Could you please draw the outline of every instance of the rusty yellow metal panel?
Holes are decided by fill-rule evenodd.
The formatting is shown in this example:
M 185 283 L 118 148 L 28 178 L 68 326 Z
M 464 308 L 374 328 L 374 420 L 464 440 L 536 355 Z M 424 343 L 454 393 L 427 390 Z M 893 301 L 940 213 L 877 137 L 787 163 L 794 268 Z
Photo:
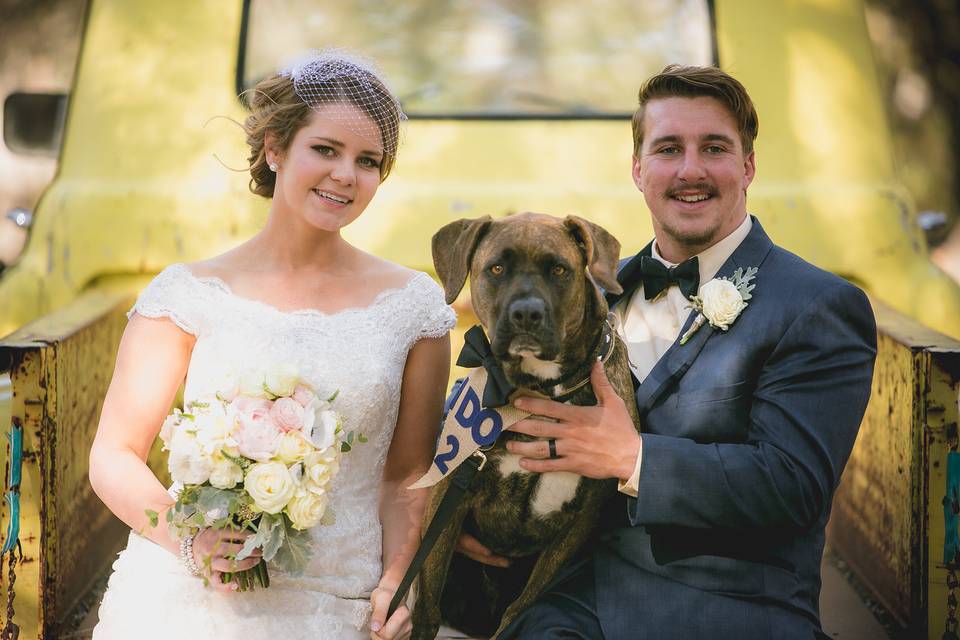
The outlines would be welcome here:
M 242 130 L 236 125 L 246 117 L 234 88 L 243 2 L 91 0 L 68 112 L 58 175 L 40 201 L 27 248 L 18 265 L 4 272 L 0 289 L 0 337 L 70 302 L 106 274 L 153 273 L 185 256 L 202 257 L 239 243 L 261 225 L 266 202 L 247 191 L 248 176 L 222 166 L 242 167 L 247 153 Z
M 874 302 L 878 323 L 878 355 L 872 394 L 857 442 L 834 500 L 834 507 L 828 530 L 829 545 L 846 560 L 858 576 L 913 637 L 941 638 L 948 624 L 947 566 L 944 561 L 946 528 L 943 501 L 947 485 L 946 471 L 949 451 L 957 449 L 958 396 L 960 369 L 960 342 L 930 330 L 884 306 Z
M 955 543 L 958 532 L 955 518 L 960 512 L 960 495 L 953 493 L 952 500 L 946 499 L 951 482 L 955 490 L 960 484 L 958 442 L 958 391 L 960 376 L 960 359 L 955 345 L 948 353 L 931 349 L 929 358 L 923 363 L 926 367 L 925 404 L 926 421 L 924 433 L 922 468 L 918 488 L 925 496 L 927 517 L 918 524 L 927 526 L 925 556 L 920 557 L 927 575 L 920 581 L 920 603 L 927 605 L 928 638 L 940 639 L 947 630 L 958 632 L 956 610 L 958 559 L 958 547 L 948 543 L 948 535 Z M 953 468 L 953 478 L 948 477 L 948 466 Z M 946 510 L 952 510 L 952 518 L 948 520 Z
M 42 561 L 42 473 L 39 461 L 41 457 L 42 414 L 38 392 L 42 390 L 39 384 L 29 389 L 25 388 L 14 394 L 11 406 L 12 420 L 23 427 L 23 460 L 20 490 L 20 538 L 23 558 L 16 566 L 15 600 L 14 605 L 17 612 L 13 620 L 20 626 L 20 636 L 26 638 L 40 638 L 43 625 L 40 603 L 42 599 L 41 590 L 45 573 Z M 43 377 L 41 357 L 36 352 L 16 361 L 15 366 L 17 374 L 25 374 L 38 381 Z M 5 531 L 10 513 L 5 507 L 0 520 L 0 528 Z M 7 574 L 5 570 L 0 585 L 5 596 L 7 591 Z
M 103 400 L 113 369 L 117 345 L 126 323 L 125 313 L 131 302 L 131 293 L 92 291 L 52 315 L 42 318 L 0 342 L 0 352 L 9 362 L 13 390 L 12 415 L 24 425 L 23 483 L 21 487 L 21 535 L 25 562 L 17 568 L 15 620 L 21 627 L 21 638 L 56 637 L 65 618 L 109 566 L 129 530 L 106 509 L 93 492 L 87 480 L 89 450 L 96 429 Z M 153 450 L 151 465 L 159 470 L 159 451 Z M 5 526 L 8 513 L 4 512 L 0 525 Z
M 244 2 L 93 0 L 90 9 L 69 110 L 59 175 L 39 204 L 30 243 L 20 263 L 0 278 L 0 336 L 65 304 L 110 274 L 155 273 L 171 262 L 195 260 L 217 254 L 251 236 L 262 224 L 268 203 L 247 191 L 248 175 L 242 170 L 248 153 L 237 125 L 246 116 L 235 94 Z M 898 184 L 892 146 L 863 13 L 863 0 L 793 0 L 786 2 L 715 0 L 718 61 L 747 85 L 759 108 L 758 171 L 748 202 L 774 240 L 822 267 L 856 281 L 884 302 L 944 333 L 960 337 L 960 287 L 929 262 L 910 198 Z M 345 234 L 363 248 L 412 267 L 429 269 L 430 233 L 454 218 L 523 210 L 581 214 L 607 227 L 623 241 L 626 253 L 637 250 L 651 235 L 649 214 L 629 175 L 630 141 L 629 121 L 443 120 L 417 119 L 407 124 L 396 170 L 366 212 Z

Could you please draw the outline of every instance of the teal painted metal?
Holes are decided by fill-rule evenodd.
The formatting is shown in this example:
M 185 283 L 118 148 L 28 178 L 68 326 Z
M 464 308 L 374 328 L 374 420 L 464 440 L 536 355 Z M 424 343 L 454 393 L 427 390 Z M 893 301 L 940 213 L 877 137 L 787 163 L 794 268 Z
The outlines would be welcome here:
M 20 512 L 20 491 L 22 456 L 23 428 L 17 421 L 13 421 L 10 432 L 7 436 L 10 442 L 10 463 L 7 490 L 5 497 L 10 509 L 10 517 L 3 546 L 0 550 L 0 557 L 13 550 L 19 540 Z

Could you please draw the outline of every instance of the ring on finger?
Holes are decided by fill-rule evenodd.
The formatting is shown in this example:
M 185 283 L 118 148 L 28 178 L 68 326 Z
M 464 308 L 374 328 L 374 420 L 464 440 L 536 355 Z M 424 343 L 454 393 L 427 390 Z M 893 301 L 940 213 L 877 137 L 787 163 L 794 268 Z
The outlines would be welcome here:
M 557 453 L 556 444 L 556 438 L 550 438 L 546 441 L 548 442 L 549 459 L 556 459 L 560 457 Z

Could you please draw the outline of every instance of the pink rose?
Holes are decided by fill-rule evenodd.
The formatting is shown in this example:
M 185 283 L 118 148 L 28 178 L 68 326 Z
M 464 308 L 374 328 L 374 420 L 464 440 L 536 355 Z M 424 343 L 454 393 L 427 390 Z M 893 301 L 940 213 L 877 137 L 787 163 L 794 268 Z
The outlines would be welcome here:
M 270 414 L 275 424 L 283 431 L 302 431 L 304 426 L 304 407 L 294 399 L 289 397 L 284 397 L 276 400 L 273 404 Z
M 281 432 L 273 420 L 270 413 L 271 402 L 267 401 L 242 411 L 238 411 L 237 422 L 233 435 L 237 442 L 238 449 L 241 455 L 261 462 L 270 460 L 276 453 L 279 445 Z
M 305 407 L 311 403 L 316 397 L 315 392 L 308 386 L 300 384 L 295 389 L 292 397 L 301 407 Z

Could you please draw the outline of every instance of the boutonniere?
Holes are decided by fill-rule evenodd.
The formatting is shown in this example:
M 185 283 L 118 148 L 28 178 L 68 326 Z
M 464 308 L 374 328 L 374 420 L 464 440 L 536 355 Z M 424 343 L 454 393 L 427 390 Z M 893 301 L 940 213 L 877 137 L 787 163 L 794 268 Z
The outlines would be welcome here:
M 738 268 L 730 278 L 715 278 L 700 287 L 698 294 L 690 298 L 691 308 L 699 312 L 693 323 L 680 339 L 680 345 L 684 345 L 706 321 L 714 328 L 726 331 L 733 322 L 737 319 L 752 297 L 751 292 L 756 285 L 750 283 L 754 278 L 758 270 L 756 267 L 748 267 L 745 273 L 742 268 Z

